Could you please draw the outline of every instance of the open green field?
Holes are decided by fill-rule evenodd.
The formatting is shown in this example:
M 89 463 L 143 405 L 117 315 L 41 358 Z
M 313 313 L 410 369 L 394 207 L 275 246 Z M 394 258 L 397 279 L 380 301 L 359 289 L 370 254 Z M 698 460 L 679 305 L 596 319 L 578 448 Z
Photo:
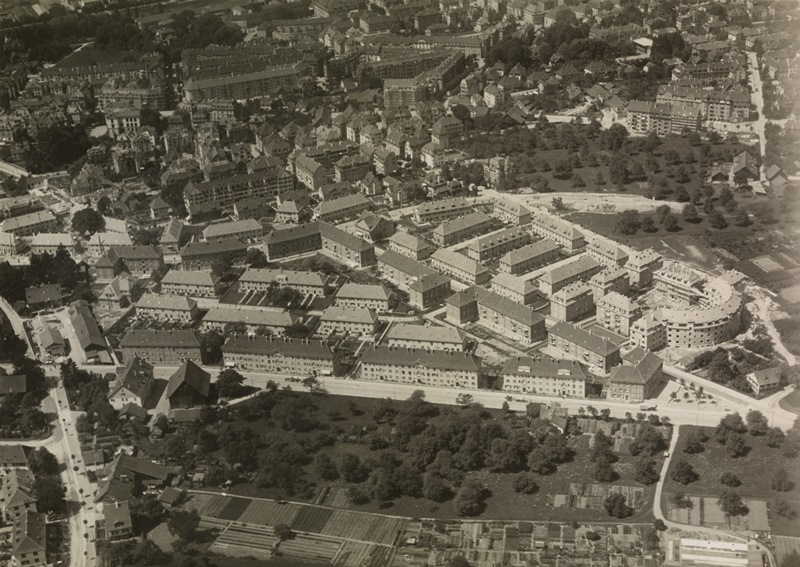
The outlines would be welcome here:
M 745 433 L 746 444 L 751 448 L 747 455 L 734 459 L 728 455 L 724 446 L 716 442 L 713 437 L 714 429 L 685 425 L 680 427 L 680 435 L 683 439 L 694 429 L 701 429 L 709 436 L 704 452 L 697 454 L 687 454 L 682 451 L 683 443 L 679 441 L 676 452 L 671 461 L 664 487 L 664 493 L 675 493 L 682 492 L 688 496 L 699 496 L 716 497 L 727 487 L 721 484 L 720 479 L 721 475 L 727 472 L 735 474 L 741 482 L 740 486 L 733 489 L 744 498 L 765 499 L 770 506 L 779 500 L 786 500 L 800 515 L 800 468 L 796 459 L 788 459 L 782 456 L 780 449 L 768 448 L 761 437 L 754 437 Z M 800 533 L 800 516 L 790 519 L 771 514 L 770 519 L 773 533 L 785 535 L 795 535 Z M 699 475 L 699 479 L 685 486 L 673 480 L 671 475 L 680 460 L 688 462 Z M 774 472 L 781 468 L 785 469 L 794 485 L 791 491 L 780 493 L 772 490 L 771 483 Z
M 800 389 L 795 388 L 792 392 L 780 400 L 779 404 L 782 408 L 786 410 L 800 415 Z

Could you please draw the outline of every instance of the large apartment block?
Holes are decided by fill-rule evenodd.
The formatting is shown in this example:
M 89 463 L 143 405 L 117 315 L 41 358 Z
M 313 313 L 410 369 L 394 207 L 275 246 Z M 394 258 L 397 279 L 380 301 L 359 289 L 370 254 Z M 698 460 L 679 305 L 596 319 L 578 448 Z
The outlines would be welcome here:
M 502 390 L 509 392 L 521 392 L 531 394 L 577 398 L 586 397 L 586 384 L 588 377 L 579 363 L 567 360 L 548 360 L 529 357 L 514 357 L 509 359 L 504 363 L 502 371 L 503 381 Z
M 461 217 L 445 221 L 435 228 L 432 235 L 434 243 L 444 247 L 454 245 L 487 233 L 493 230 L 495 219 L 481 212 L 474 212 Z
M 264 239 L 267 259 L 271 261 L 315 251 L 321 249 L 321 235 L 318 222 L 312 222 L 289 228 L 271 231 Z
M 629 273 L 630 281 L 630 285 L 638 289 L 642 289 L 648 287 L 653 282 L 653 274 L 663 266 L 663 259 L 661 255 L 651 248 L 635 252 L 631 255 L 625 267 Z
M 461 325 L 471 322 L 476 322 L 508 338 L 526 345 L 530 345 L 546 338 L 545 318 L 530 307 L 522 305 L 492 292 L 476 287 L 471 287 L 452 296 L 446 300 L 447 308 L 447 320 L 455 324 Z
M 591 371 L 601 375 L 607 375 L 613 368 L 621 363 L 620 347 L 604 337 L 597 336 L 588 331 L 565 322 L 557 322 L 548 331 L 549 335 L 548 348 L 553 355 L 577 361 L 588 366 Z
M 615 292 L 626 296 L 630 291 L 629 273 L 626 269 L 612 267 L 604 269 L 590 278 L 589 283 L 596 301 L 608 293 Z
M 479 238 L 470 244 L 467 248 L 467 256 L 472 259 L 479 262 L 490 262 L 513 251 L 521 248 L 529 244 L 532 239 L 531 235 L 524 229 L 520 227 L 513 227 L 494 234 Z
M 135 355 L 152 365 L 159 365 L 178 366 L 188 360 L 201 361 L 201 344 L 196 334 L 190 330 L 129 330 L 121 340 L 120 347 L 124 361 L 131 361 Z
M 672 134 L 680 134 L 686 129 L 693 131 L 699 130 L 702 122 L 702 107 L 698 104 L 675 103 L 667 104 L 648 101 L 638 101 L 634 100 L 629 103 L 627 111 L 627 124 L 630 131 L 639 134 L 646 134 L 653 132 L 661 136 Z
M 234 263 L 244 260 L 247 252 L 247 246 L 238 239 L 234 238 L 211 242 L 192 242 L 188 243 L 180 250 L 181 266 L 182 270 L 206 270 L 211 268 L 216 258 L 223 257 L 227 257 Z
M 596 304 L 597 312 L 596 316 L 597 324 L 602 327 L 625 336 L 630 334 L 631 326 L 635 320 L 641 317 L 641 310 L 639 306 L 627 297 L 617 292 L 611 292 L 596 300 Z
M 543 238 L 546 238 L 558 244 L 568 253 L 574 253 L 582 249 L 587 245 L 583 233 L 576 229 L 569 223 L 557 217 L 541 211 L 532 212 L 531 225 L 531 229 L 533 233 Z
M 729 91 L 711 90 L 695 87 L 670 84 L 659 85 L 656 102 L 666 104 L 683 104 L 700 105 L 703 116 L 707 121 L 734 122 L 740 122 L 749 120 L 750 106 L 750 94 L 746 89 Z
M 416 260 L 425 260 L 437 249 L 425 239 L 410 234 L 404 231 L 398 231 L 388 238 L 388 246 L 390 250 Z
M 315 375 L 332 375 L 338 368 L 337 359 L 327 344 L 322 341 L 242 335 L 234 335 L 227 340 L 222 348 L 225 364 L 244 370 L 285 374 L 303 377 Z
M 336 306 L 332 306 L 325 309 L 320 316 L 319 325 L 315 333 L 318 336 L 326 337 L 334 333 L 356 335 L 365 340 L 372 340 L 379 323 L 379 319 L 375 312 L 369 309 L 356 309 Z
M 601 237 L 597 237 L 588 246 L 588 252 L 589 256 L 604 266 L 609 267 L 620 267 L 624 266 L 628 259 L 628 254 L 615 242 Z
M 466 215 L 473 211 L 473 206 L 462 198 L 455 198 L 436 201 L 426 202 L 417 206 L 415 210 L 415 221 L 417 224 L 438 223 L 451 219 Z
M 325 296 L 326 286 L 326 277 L 319 273 L 308 271 L 284 269 L 256 268 L 247 268 L 238 279 L 239 291 L 246 292 L 250 291 L 263 292 L 273 287 L 288 287 L 296 290 L 304 295 Z
M 384 286 L 378 285 L 360 284 L 349 282 L 343 285 L 336 294 L 335 301 L 336 306 L 355 309 L 371 309 L 377 312 L 384 312 L 389 310 L 389 303 L 391 295 Z
M 500 271 L 514 275 L 524 274 L 546 265 L 556 262 L 560 256 L 560 246 L 553 241 L 548 239 L 543 239 L 508 253 L 500 259 L 499 266 Z
M 536 303 L 540 295 L 538 292 L 538 287 L 534 280 L 525 280 L 519 277 L 506 273 L 501 272 L 494 276 L 492 280 L 491 290 L 496 293 L 511 300 L 524 305 L 530 305 Z
M 593 312 L 595 307 L 592 291 L 588 285 L 583 282 L 575 282 L 563 288 L 551 296 L 550 301 L 550 315 L 557 320 L 567 322 L 581 319 L 587 316 Z
M 390 328 L 386 335 L 386 345 L 393 347 L 440 350 L 447 351 L 464 351 L 466 336 L 461 330 L 453 327 L 397 323 Z
M 469 285 L 481 285 L 488 282 L 491 278 L 491 274 L 490 270 L 480 263 L 476 262 L 457 252 L 443 248 L 436 251 L 430 258 L 430 266 L 445 275 Z
M 216 297 L 217 293 L 216 280 L 210 270 L 202 270 L 190 272 L 179 270 L 170 270 L 162 279 L 160 283 L 162 292 L 166 294 L 190 296 L 191 297 Z
M 524 206 L 510 199 L 500 199 L 494 202 L 493 209 L 493 214 L 502 221 L 514 225 L 522 225 L 529 224 L 532 218 L 531 211 Z
M 188 297 L 180 295 L 162 295 L 151 293 L 145 293 L 136 304 L 136 314 L 156 319 L 161 321 L 190 323 L 197 318 L 199 312 L 197 302 Z
M 539 278 L 539 288 L 542 293 L 549 297 L 570 284 L 579 281 L 587 281 L 593 276 L 602 270 L 602 266 L 590 257 L 584 255 L 573 259 L 560 265 L 545 271 Z
M 291 174 L 279 167 L 248 174 L 232 176 L 205 182 L 198 182 L 190 181 L 184 189 L 184 200 L 187 210 L 192 217 L 201 217 L 217 214 L 224 209 L 231 207 L 237 202 L 249 198 L 273 199 L 277 194 L 293 190 L 293 179 Z
M 260 330 L 266 330 L 275 335 L 283 335 L 286 329 L 297 322 L 297 318 L 290 312 L 267 308 L 259 309 L 220 305 L 213 305 L 202 318 L 202 330 L 207 331 L 213 330 L 224 331 L 227 326 L 233 324 L 241 324 L 249 331 L 256 332 Z
M 478 389 L 481 359 L 469 353 L 385 346 L 375 346 L 365 350 L 361 357 L 360 373 L 359 378 L 365 380 L 393 382 L 420 385 L 440 386 Z

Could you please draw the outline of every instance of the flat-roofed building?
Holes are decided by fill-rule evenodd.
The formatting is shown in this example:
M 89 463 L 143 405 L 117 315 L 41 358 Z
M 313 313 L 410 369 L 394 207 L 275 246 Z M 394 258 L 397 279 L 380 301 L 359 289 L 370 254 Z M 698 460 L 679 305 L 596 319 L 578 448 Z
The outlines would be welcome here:
M 552 360 L 518 356 L 507 359 L 503 366 L 502 373 L 503 381 L 502 390 L 509 392 L 520 392 L 532 394 L 578 398 L 586 397 L 586 388 L 587 376 L 580 364 L 575 361 L 565 360 Z
M 598 374 L 607 375 L 613 368 L 621 363 L 620 348 L 607 338 L 595 335 L 583 329 L 566 322 L 556 322 L 548 331 L 549 335 L 548 348 L 554 356 L 563 357 L 577 361 L 588 366 L 590 370 Z
M 329 224 L 320 222 L 321 240 L 321 250 L 325 253 L 344 263 L 360 268 L 371 266 L 376 263 L 375 249 L 373 245 L 365 240 Z
M 415 210 L 414 219 L 417 224 L 438 223 L 451 219 L 466 215 L 473 211 L 473 206 L 463 198 L 454 198 L 437 201 L 426 202 L 417 206 Z
M 556 262 L 560 256 L 560 246 L 551 240 L 545 238 L 508 253 L 500 259 L 499 270 L 502 272 L 518 275 L 530 272 L 540 267 Z
M 614 400 L 636 402 L 640 402 L 655 396 L 662 379 L 663 361 L 656 355 L 639 347 L 636 347 L 622 356 L 623 364 L 612 369 L 607 399 Z
M 58 231 L 58 219 L 49 211 L 45 210 L 30 213 L 14 217 L 7 218 L 0 223 L 0 232 L 12 234 L 18 237 L 23 236 L 30 236 L 42 232 L 53 233 Z
M 608 293 L 615 292 L 626 296 L 630 292 L 629 272 L 623 268 L 615 267 L 607 267 L 590 278 L 589 285 L 594 295 L 596 301 Z
M 475 261 L 484 262 L 489 262 L 501 257 L 515 250 L 522 248 L 532 241 L 532 237 L 527 231 L 520 227 L 513 227 L 493 234 L 482 237 L 470 243 L 467 249 L 467 256 Z
M 567 322 L 581 319 L 587 316 L 593 312 L 595 307 L 592 291 L 588 285 L 583 282 L 574 282 L 553 294 L 550 299 L 550 315 L 557 320 Z
M 356 309 L 332 306 L 325 309 L 320 316 L 319 325 L 316 331 L 316 335 L 325 337 L 333 333 L 345 333 L 357 335 L 366 340 L 372 340 L 379 324 L 379 319 L 376 313 L 369 309 Z
M 120 347 L 124 360 L 131 360 L 135 355 L 154 365 L 178 365 L 187 360 L 201 360 L 201 346 L 197 335 L 191 330 L 129 330 L 121 340 Z
M 536 211 L 532 213 L 531 224 L 531 228 L 534 233 L 540 237 L 549 239 L 557 243 L 568 253 L 574 253 L 582 249 L 586 246 L 586 242 L 584 234 L 575 228 L 569 223 L 557 217 L 541 211 Z
M 226 326 L 232 324 L 243 324 L 248 332 L 256 332 L 260 330 L 267 330 L 276 335 L 283 335 L 286 329 L 297 322 L 297 317 L 288 312 L 274 309 L 251 309 L 232 306 L 216 305 L 210 307 L 202 319 L 202 329 L 206 331 L 215 330 L 224 331 Z
M 600 237 L 596 237 L 588 246 L 588 255 L 604 266 L 609 267 L 621 267 L 625 265 L 629 257 L 628 253 L 624 251 L 619 244 L 611 240 Z
M 303 294 L 325 297 L 327 287 L 326 282 L 328 278 L 317 272 L 299 270 L 262 268 L 247 268 L 238 279 L 239 290 L 245 292 L 251 291 L 264 292 L 275 286 L 292 288 Z
M 632 323 L 641 316 L 641 308 L 629 298 L 617 292 L 611 292 L 596 300 L 597 312 L 596 317 L 597 324 L 604 328 L 625 336 L 630 335 Z
M 322 239 L 318 222 L 312 222 L 285 229 L 274 230 L 264 237 L 265 252 L 268 260 L 270 261 L 316 251 L 322 247 Z
M 316 375 L 332 375 L 338 368 L 337 358 L 325 342 L 316 340 L 269 337 L 246 335 L 235 335 L 228 338 L 222 348 L 224 364 L 243 370 L 275 373 L 306 377 Z
M 191 242 L 186 244 L 180 251 L 181 265 L 181 269 L 186 270 L 203 270 L 210 269 L 215 259 L 222 257 L 228 257 L 234 264 L 245 259 L 247 251 L 247 247 L 241 240 L 234 238 L 227 239 L 210 242 Z
M 378 259 L 378 266 L 382 275 L 402 288 L 406 289 L 420 278 L 424 277 L 437 273 L 435 270 L 420 262 L 392 250 L 387 250 Z
M 384 346 L 374 346 L 364 350 L 361 359 L 359 379 L 373 381 L 382 381 L 412 384 L 477 389 L 479 380 L 481 359 L 472 354 L 457 352 Z
M 263 227 L 260 222 L 254 219 L 244 219 L 236 221 L 213 224 L 210 225 L 203 230 L 203 236 L 206 241 L 217 241 L 232 238 L 237 238 L 245 242 L 255 242 L 263 237 Z
M 425 260 L 437 249 L 433 245 L 423 238 L 412 235 L 404 231 L 396 231 L 388 240 L 388 249 L 416 260 Z
M 445 221 L 434 229 L 432 236 L 434 243 L 440 246 L 451 246 L 490 232 L 495 226 L 495 219 L 481 212 L 473 212 L 464 216 Z
M 751 564 L 750 557 L 750 547 L 749 543 L 700 539 L 680 538 L 677 553 L 680 558 L 681 564 L 690 565 L 721 567 L 747 567 Z
M 470 259 L 462 254 L 443 248 L 436 251 L 430 258 L 430 263 L 432 267 L 441 273 L 469 285 L 481 285 L 488 282 L 491 278 L 491 272 L 487 267 L 480 263 Z
M 635 252 L 630 256 L 625 266 L 630 276 L 630 285 L 638 289 L 642 289 L 651 285 L 653 280 L 653 274 L 663 266 L 663 259 L 661 255 L 651 248 Z
M 444 275 L 435 272 L 430 274 L 424 275 L 418 278 L 408 286 L 409 292 L 409 303 L 413 306 L 423 310 L 439 305 L 448 297 L 452 294 L 451 283 L 451 279 Z
M 181 295 L 193 297 L 202 297 L 211 298 L 217 296 L 217 280 L 209 270 L 185 271 L 172 269 L 162 279 L 160 283 L 162 294 Z
M 371 207 L 371 201 L 361 193 L 356 193 L 336 199 L 326 200 L 319 204 L 315 213 L 316 218 L 328 222 L 334 223 L 342 221 L 348 218 L 355 217 Z
M 464 351 L 466 337 L 462 330 L 446 326 L 397 323 L 390 328 L 386 335 L 386 345 L 393 347 L 428 349 L 448 351 Z
M 649 313 L 639 318 L 634 320 L 630 327 L 630 344 L 652 351 L 657 351 L 667 346 L 667 338 L 666 327 L 656 314 Z
M 528 280 L 506 273 L 501 272 L 495 275 L 492 281 L 491 290 L 496 293 L 520 304 L 529 305 L 536 303 L 540 297 L 537 286 L 534 281 Z
M 493 215 L 504 222 L 514 225 L 525 225 L 530 223 L 532 218 L 531 211 L 524 206 L 510 199 L 502 198 L 495 201 L 493 205 Z
M 587 281 L 593 276 L 601 271 L 602 267 L 599 263 L 585 255 L 572 259 L 558 266 L 548 269 L 538 277 L 540 291 L 548 297 L 572 283 L 579 281 Z
M 136 304 L 136 314 L 153 318 L 161 321 L 180 322 L 188 323 L 196 319 L 199 313 L 197 302 L 188 297 L 180 295 L 162 295 L 151 293 L 144 293 Z
M 389 304 L 391 295 L 389 291 L 381 285 L 358 284 L 349 282 L 343 285 L 336 294 L 335 301 L 335 305 L 341 307 L 359 309 L 371 309 L 377 312 L 382 312 L 389 311 Z
M 75 249 L 74 243 L 70 234 L 62 233 L 48 233 L 40 232 L 34 236 L 31 242 L 31 252 L 35 254 L 42 254 L 47 253 L 53 256 L 57 253 L 59 248 L 63 247 L 70 256 L 74 255 Z

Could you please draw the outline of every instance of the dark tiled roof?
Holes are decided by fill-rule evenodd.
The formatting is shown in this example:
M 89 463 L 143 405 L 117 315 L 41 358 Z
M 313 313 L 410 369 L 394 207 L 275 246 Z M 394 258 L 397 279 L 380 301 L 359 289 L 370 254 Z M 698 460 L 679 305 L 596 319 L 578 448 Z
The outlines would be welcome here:
M 205 397 L 209 396 L 210 382 L 210 374 L 205 371 L 192 361 L 186 360 L 182 365 L 170 378 L 167 387 L 166 395 L 169 399 L 183 383 L 187 384 L 193 389 Z

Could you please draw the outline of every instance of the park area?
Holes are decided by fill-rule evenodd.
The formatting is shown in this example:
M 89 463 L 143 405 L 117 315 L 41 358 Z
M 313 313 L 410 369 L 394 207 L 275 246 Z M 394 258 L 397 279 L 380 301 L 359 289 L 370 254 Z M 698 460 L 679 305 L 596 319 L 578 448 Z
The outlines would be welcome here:
M 768 447 L 763 436 L 743 435 L 747 449 L 744 455 L 736 458 L 730 456 L 726 446 L 717 442 L 714 438 L 715 429 L 685 425 L 680 428 L 681 440 L 671 461 L 664 488 L 665 500 L 662 504 L 676 522 L 684 520 L 693 525 L 728 525 L 763 530 L 768 524 L 775 535 L 795 535 L 800 532 L 800 521 L 796 513 L 800 510 L 800 470 L 795 459 L 789 459 L 782 454 L 781 449 Z M 751 513 L 741 518 L 725 518 L 715 501 L 724 490 L 732 490 L 741 496 Z M 699 430 L 709 437 L 703 444 L 703 452 L 691 454 L 684 452 L 686 438 Z M 688 462 L 697 474 L 697 479 L 685 485 L 676 481 L 673 476 L 680 461 Z M 772 486 L 775 473 L 782 468 L 787 471 L 786 491 L 776 491 Z M 691 508 L 676 510 L 671 498 L 676 494 L 681 494 L 693 502 Z M 775 505 L 783 500 L 795 511 L 795 515 L 783 516 L 775 513 Z M 720 481 L 726 472 L 738 478 L 738 485 L 728 487 Z M 766 511 L 767 506 L 769 510 L 768 519 Z

